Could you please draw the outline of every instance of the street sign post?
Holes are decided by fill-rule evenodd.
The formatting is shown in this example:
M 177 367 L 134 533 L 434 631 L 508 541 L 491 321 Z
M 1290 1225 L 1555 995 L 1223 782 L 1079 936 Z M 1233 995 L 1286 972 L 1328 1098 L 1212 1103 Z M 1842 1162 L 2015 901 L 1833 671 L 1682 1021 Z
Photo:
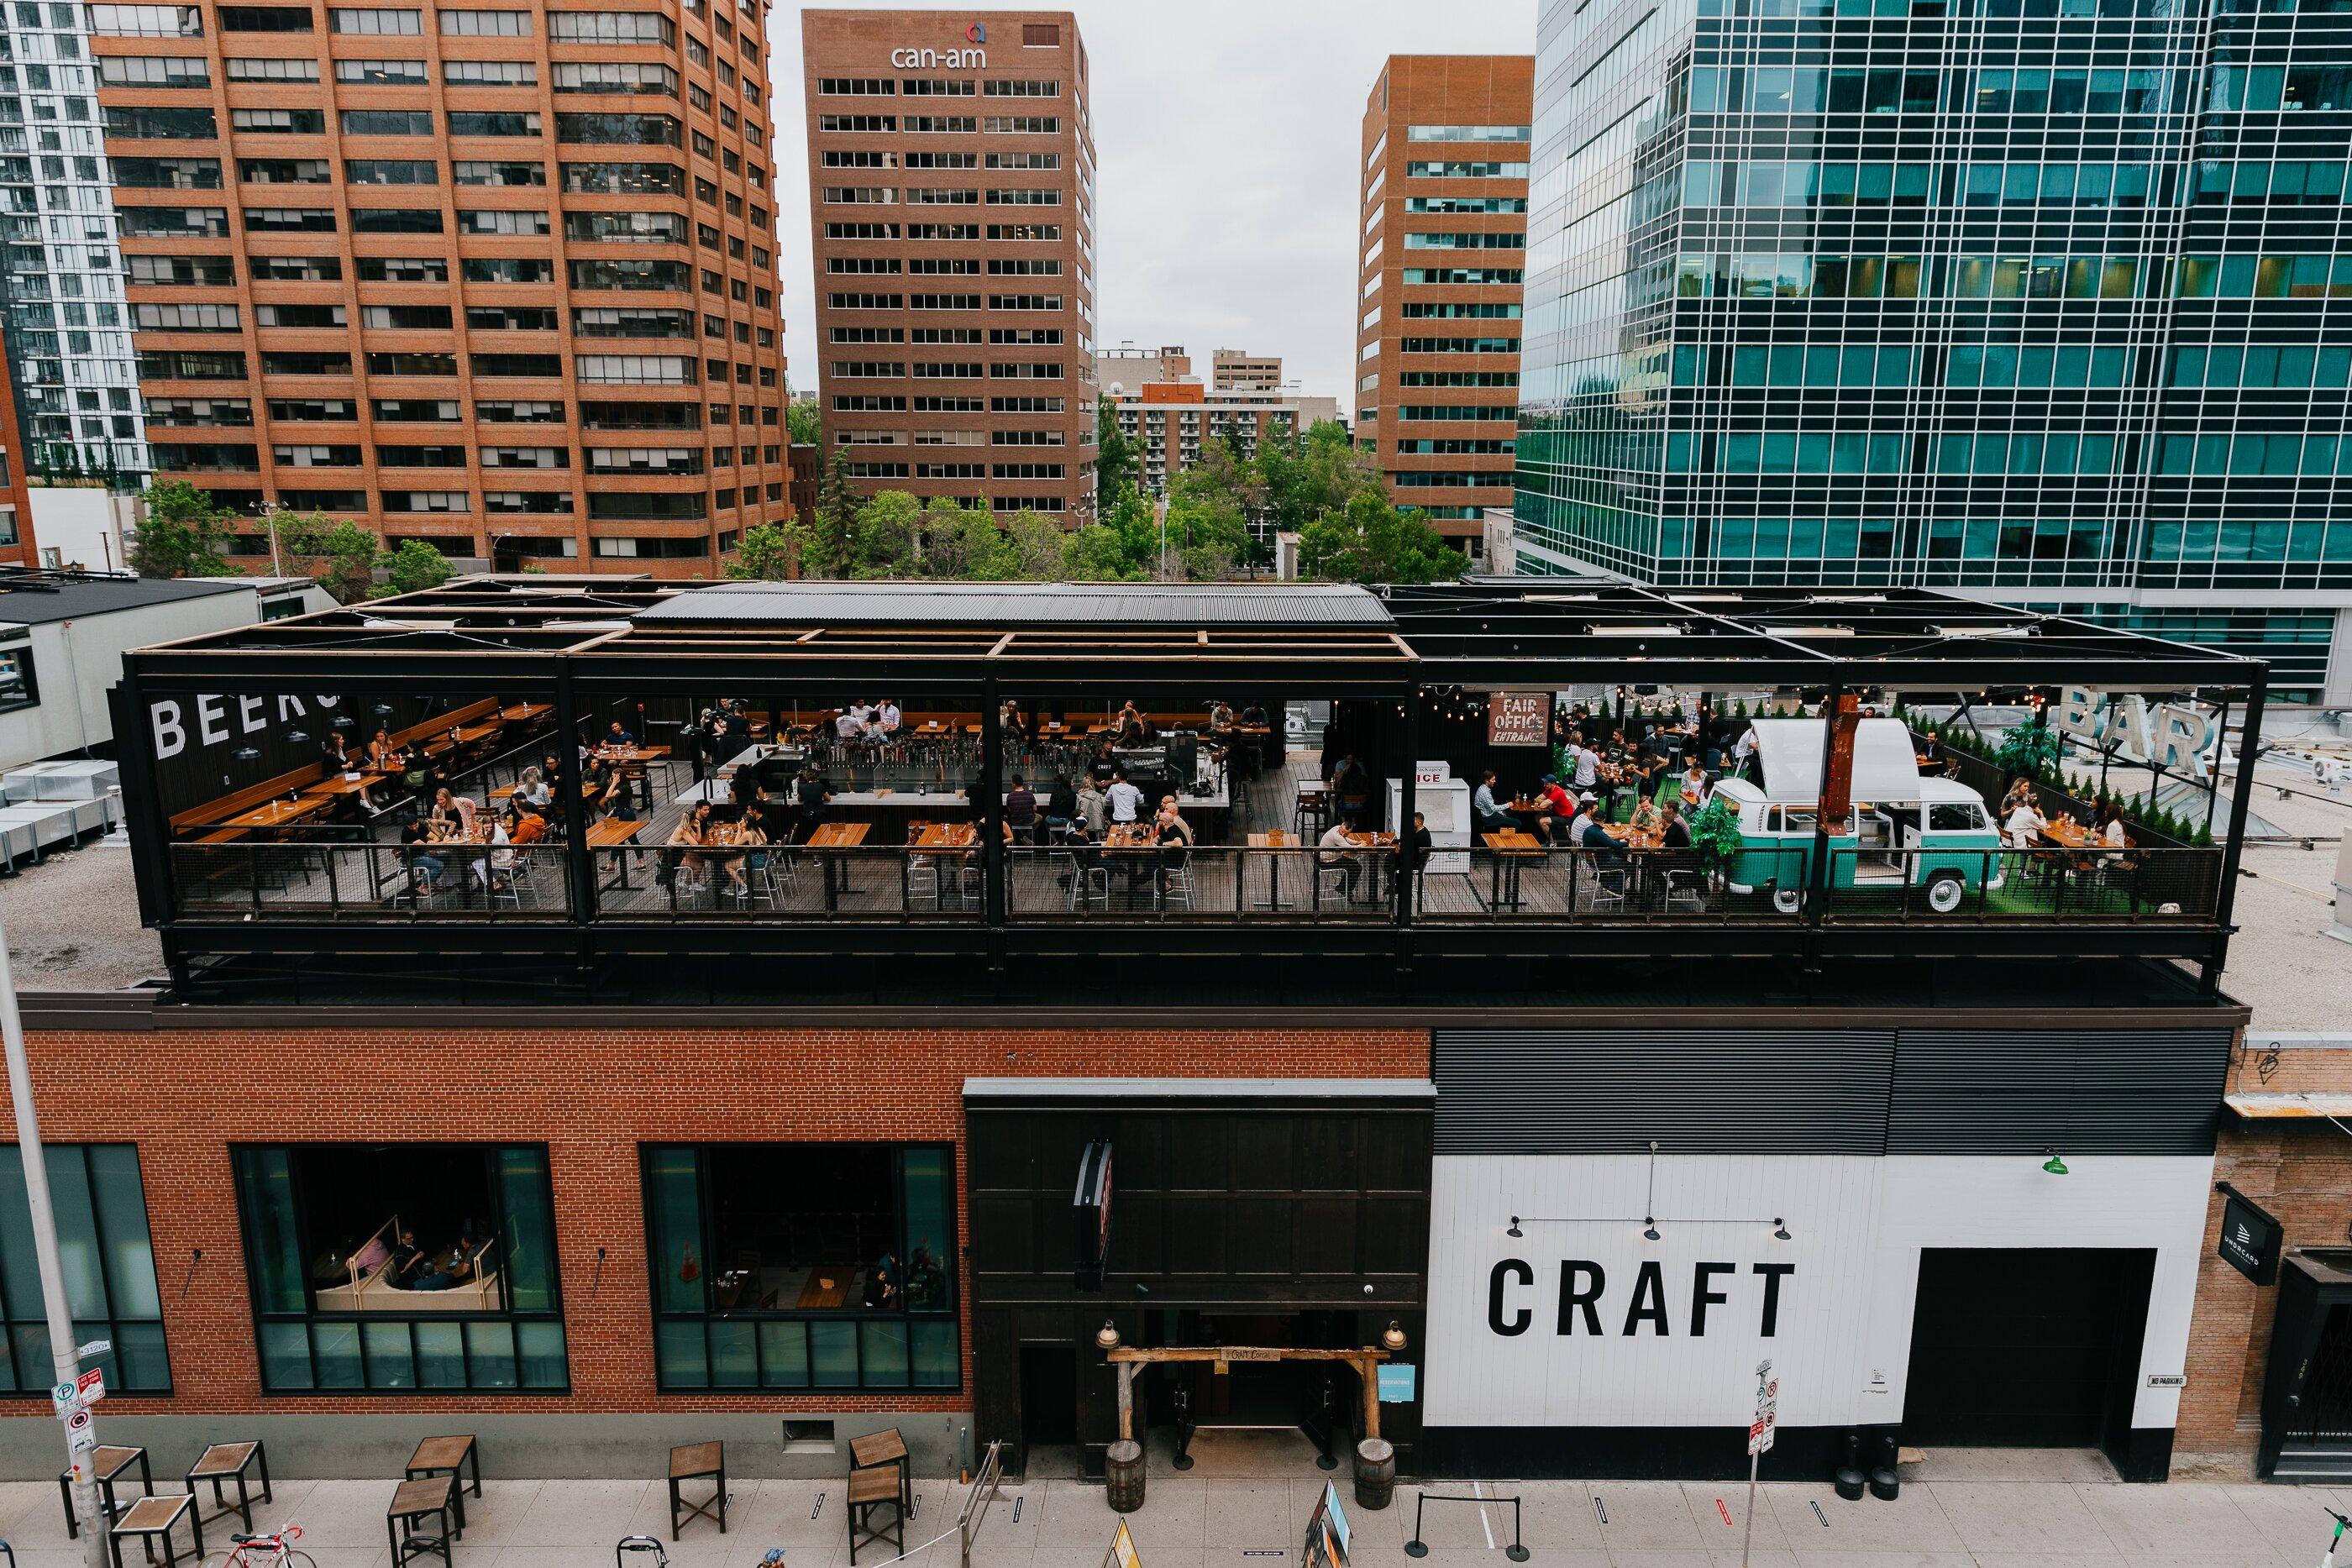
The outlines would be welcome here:
M 1743 1521 L 1742 1568 L 1748 1568 L 1761 1454 L 1772 1448 L 1776 1437 L 1778 1382 L 1772 1372 L 1773 1363 L 1768 1358 L 1758 1364 L 1754 1413 L 1749 1428 L 1748 1452 L 1750 1461 L 1746 1515 Z
M 101 1369 L 92 1368 L 79 1374 L 75 1386 L 77 1399 L 85 1406 L 100 1400 L 106 1396 Z

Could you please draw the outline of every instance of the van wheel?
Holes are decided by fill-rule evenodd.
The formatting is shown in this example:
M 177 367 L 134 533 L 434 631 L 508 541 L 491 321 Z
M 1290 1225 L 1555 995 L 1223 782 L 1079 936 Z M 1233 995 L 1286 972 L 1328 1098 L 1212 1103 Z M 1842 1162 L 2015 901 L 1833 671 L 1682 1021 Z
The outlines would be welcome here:
M 1799 890 L 1787 888 L 1776 888 L 1772 895 L 1772 904 L 1776 911 L 1786 915 L 1792 915 L 1798 913 L 1801 905 L 1801 894 Z
M 1927 896 L 1929 907 L 1937 914 L 1948 914 L 1958 908 L 1964 896 L 1964 882 L 1958 873 L 1947 872 L 1936 874 L 1927 884 Z

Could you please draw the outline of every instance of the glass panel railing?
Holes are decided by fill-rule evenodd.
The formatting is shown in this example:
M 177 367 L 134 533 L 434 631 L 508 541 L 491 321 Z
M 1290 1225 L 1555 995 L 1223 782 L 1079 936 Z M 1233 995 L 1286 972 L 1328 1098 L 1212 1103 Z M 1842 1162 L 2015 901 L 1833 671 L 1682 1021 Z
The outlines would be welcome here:
M 180 842 L 168 846 L 181 916 L 198 918 L 406 921 L 565 920 L 572 915 L 560 847 L 544 841 L 525 847 L 468 839 L 417 844 L 291 837 L 215 843 Z

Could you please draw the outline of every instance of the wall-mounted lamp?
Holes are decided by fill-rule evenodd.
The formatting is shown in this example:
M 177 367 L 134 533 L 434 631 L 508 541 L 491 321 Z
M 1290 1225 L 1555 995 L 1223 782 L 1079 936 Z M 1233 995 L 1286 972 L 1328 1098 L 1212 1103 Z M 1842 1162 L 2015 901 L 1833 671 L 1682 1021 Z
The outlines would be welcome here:
M 1511 1222 L 1507 1231 L 1507 1235 L 1515 1239 L 1523 1237 L 1523 1232 L 1520 1227 L 1520 1217 L 1514 1214 L 1511 1218 Z
M 257 748 L 249 745 L 237 747 L 231 754 L 234 759 L 243 763 L 258 759 L 261 755 Z
M 1784 1218 L 1776 1218 L 1774 1221 L 1775 1228 L 1773 1233 L 1774 1239 L 1783 1241 L 1792 1240 L 1792 1237 L 1786 1225 Z
M 1381 1336 L 1381 1345 L 1391 1354 L 1402 1352 L 1408 1343 L 1407 1336 L 1396 1320 L 1391 1320 Z
M 2063 1176 L 2070 1174 L 2069 1168 L 2056 1148 L 2051 1147 L 2046 1150 L 2050 1157 L 2040 1167 L 2047 1174 Z
M 304 729 L 299 727 L 288 730 L 286 737 L 289 742 L 299 744 L 306 742 L 310 739 L 309 733 Z
M 1644 1223 L 1643 1239 L 1654 1242 L 1661 1239 L 1661 1234 L 1657 1228 L 1654 1216 L 1644 1216 Z
M 1094 1336 L 1096 1344 L 1106 1353 L 1114 1350 L 1120 1344 L 1120 1336 L 1113 1322 L 1108 1318 Z

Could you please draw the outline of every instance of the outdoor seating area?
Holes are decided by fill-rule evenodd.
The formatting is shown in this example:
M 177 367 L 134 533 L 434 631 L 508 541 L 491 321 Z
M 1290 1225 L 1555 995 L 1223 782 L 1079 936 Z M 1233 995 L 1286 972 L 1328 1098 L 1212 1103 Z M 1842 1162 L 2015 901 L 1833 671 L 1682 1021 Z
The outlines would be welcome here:
M 1937 595 L 1672 594 L 1606 585 L 1585 591 L 1306 589 L 1116 591 L 1038 584 L 911 593 L 888 584 L 782 583 L 554 591 L 478 579 L 418 597 L 392 643 L 347 642 L 332 614 L 218 638 L 203 668 L 254 672 L 227 696 L 172 675 L 180 648 L 133 656 L 131 682 L 173 749 L 125 768 L 152 912 L 196 950 L 279 921 L 321 928 L 416 925 L 494 942 L 498 928 L 793 928 L 804 942 L 891 928 L 997 945 L 1019 931 L 1058 944 L 1092 926 L 1227 930 L 1292 926 L 1358 943 L 1405 929 L 1461 933 L 1548 925 L 1643 931 L 1788 931 L 1817 945 L 1832 927 L 2022 927 L 2068 922 L 2146 931 L 2154 952 L 2191 947 L 2218 925 L 2231 809 L 2214 771 L 2203 782 L 2218 843 L 2068 820 L 2065 800 L 2038 786 L 2046 829 L 2004 839 L 2013 806 L 1959 779 L 1938 737 L 1885 716 L 1899 702 L 2042 701 L 2060 683 L 2093 680 L 2191 699 L 2219 692 L 2222 724 L 2254 722 L 2260 683 L 2242 663 L 2085 624 Z M 1828 761 L 1870 730 L 1837 819 L 1820 819 Z M 442 664 L 401 663 L 457 638 L 488 646 L 457 685 Z M 334 1282 L 338 1311 L 407 1310 L 364 1276 Z

